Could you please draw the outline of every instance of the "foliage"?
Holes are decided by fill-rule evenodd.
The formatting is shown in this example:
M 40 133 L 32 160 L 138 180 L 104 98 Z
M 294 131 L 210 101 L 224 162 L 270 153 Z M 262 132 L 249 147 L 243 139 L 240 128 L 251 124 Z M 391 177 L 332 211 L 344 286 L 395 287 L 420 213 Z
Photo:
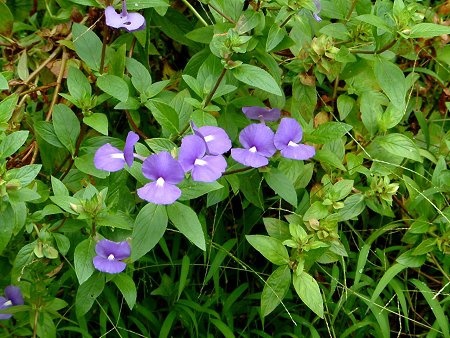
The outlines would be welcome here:
M 117 30 L 106 25 L 104 9 L 111 4 L 119 11 L 120 1 L 87 0 L 7 1 L 0 4 L 1 93 L 0 112 L 0 280 L 0 290 L 14 284 L 24 297 L 0 297 L 0 337 L 195 336 L 389 337 L 395 335 L 449 337 L 450 252 L 449 85 L 450 81 L 449 8 L 431 1 L 231 0 L 127 0 L 127 19 L 145 18 L 146 25 L 133 29 L 112 9 Z M 196 150 L 195 163 L 221 162 L 211 179 L 201 181 L 191 168 L 169 188 L 180 192 L 173 201 L 161 203 L 148 198 L 148 190 L 175 175 L 175 165 L 155 178 L 149 161 L 161 155 L 175 159 L 190 157 Z M 233 148 L 219 154 L 205 146 L 203 151 L 187 145 L 202 133 L 202 127 L 221 127 Z M 257 107 L 267 107 L 267 113 L 281 112 L 281 116 L 255 124 L 246 116 Z M 285 138 L 287 121 L 297 129 L 282 148 L 276 143 Z M 125 271 L 111 274 L 107 263 L 117 257 L 121 269 L 126 262 Z M 100 243 L 127 247 L 126 253 L 101 249 Z M 262 162 L 244 161 L 236 153 L 255 153 Z M 258 153 L 248 139 L 264 142 L 267 152 Z M 302 149 L 302 159 L 287 156 L 287 147 Z M 130 130 L 140 137 L 137 143 L 128 139 Z M 94 257 L 104 260 L 99 270 Z

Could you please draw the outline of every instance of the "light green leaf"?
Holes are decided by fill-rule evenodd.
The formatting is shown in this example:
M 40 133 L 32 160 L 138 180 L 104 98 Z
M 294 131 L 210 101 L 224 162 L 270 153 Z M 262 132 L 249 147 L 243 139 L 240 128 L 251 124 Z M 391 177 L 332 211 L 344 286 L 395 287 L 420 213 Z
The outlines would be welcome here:
M 169 5 L 168 1 L 166 0 L 128 0 L 127 2 L 127 6 L 128 10 L 133 11 L 146 8 L 164 7 L 168 7 Z
M 100 67 L 102 51 L 102 43 L 99 37 L 89 28 L 75 22 L 72 27 L 73 39 L 73 43 L 75 47 L 75 50 L 80 58 L 92 69 L 98 71 Z
M 246 84 L 276 95 L 281 96 L 282 94 L 281 90 L 278 84 L 270 74 L 266 71 L 259 67 L 247 64 L 243 64 L 231 70 L 234 77 L 240 81 Z
M 95 241 L 91 238 L 87 238 L 78 244 L 75 249 L 74 254 L 74 264 L 75 272 L 77 276 L 79 283 L 82 284 L 89 279 L 95 270 L 93 263 L 93 258 L 95 255 L 94 246 L 95 248 Z
M 199 248 L 204 251 L 206 250 L 205 235 L 202 226 L 199 221 L 197 214 L 190 207 L 178 202 L 176 202 L 171 205 L 167 205 L 167 213 L 170 220 L 176 228 Z
M 77 291 L 76 300 L 75 302 L 77 315 L 82 316 L 88 312 L 97 298 L 102 292 L 104 288 L 105 284 L 105 279 L 104 275 L 100 273 L 96 273 L 89 278 L 85 283 L 81 284 Z
M 129 94 L 129 89 L 127 83 L 120 77 L 113 75 L 105 74 L 98 78 L 97 79 L 97 86 L 106 93 L 117 99 L 122 102 L 126 102 L 128 98 Z
M 422 161 L 418 148 L 414 142 L 405 135 L 397 133 L 393 133 L 385 136 L 380 136 L 376 137 L 374 141 L 378 144 L 385 150 L 389 152 L 390 154 L 401 157 L 405 157 L 412 160 L 420 162 Z
M 291 282 L 291 275 L 290 270 L 287 264 L 277 268 L 269 277 L 266 282 L 261 296 L 261 313 L 263 317 L 264 317 L 271 313 L 281 302 L 285 296 L 289 289 Z
M 116 285 L 122 294 L 130 309 L 134 309 L 133 308 L 136 302 L 137 294 L 136 286 L 132 278 L 128 275 L 124 273 L 119 273 L 121 274 L 116 274 L 112 280 Z
M 405 106 L 405 97 L 407 88 L 406 81 L 404 74 L 398 66 L 391 62 L 380 58 L 375 60 L 374 73 L 376 78 L 382 89 L 387 96 L 395 107 L 399 109 L 403 110 Z
M 92 115 L 86 116 L 82 119 L 84 123 L 100 133 L 107 136 L 108 134 L 108 121 L 107 116 L 103 113 L 93 113 Z
M 18 100 L 18 96 L 17 94 L 13 94 L 8 96 L 0 102 L 0 124 L 7 123 L 10 119 L 16 107 Z
M 269 171 L 264 173 L 264 177 L 267 183 L 272 189 L 277 194 L 282 198 L 293 206 L 297 208 L 297 195 L 293 185 L 291 181 L 280 171 L 276 169 L 272 169 Z
M 327 122 L 322 124 L 309 135 L 305 135 L 305 140 L 314 143 L 323 144 L 329 142 L 339 139 L 351 130 L 352 126 L 348 124 L 340 122 Z
M 9 157 L 19 150 L 26 141 L 29 133 L 28 131 L 21 130 L 12 133 L 8 135 L 1 141 L 0 146 L 0 159 Z
M 133 85 L 140 94 L 144 93 L 152 83 L 152 79 L 150 74 L 146 67 L 136 60 L 132 58 L 126 58 L 126 65 L 127 69 L 131 76 L 131 81 Z
M 70 94 L 76 101 L 81 102 L 84 100 L 89 99 L 91 95 L 91 86 L 88 80 L 81 70 L 77 68 L 73 67 L 69 67 L 68 74 L 67 83 L 68 89 Z
M 133 247 L 131 258 L 134 262 L 151 250 L 157 244 L 164 234 L 167 227 L 168 220 L 166 211 L 163 206 L 150 203 L 147 203 L 140 211 L 136 218 L 132 235 L 132 249 Z
M 407 37 L 412 38 L 429 38 L 442 35 L 446 35 L 450 34 L 450 27 L 441 24 L 427 23 L 420 23 L 413 26 L 408 34 L 404 32 Z
M 261 235 L 246 235 L 245 237 L 250 244 L 267 259 L 274 264 L 279 265 L 289 264 L 289 255 L 286 248 L 281 241 L 275 238 L 267 236 Z
M 323 302 L 319 286 L 316 280 L 310 275 L 304 271 L 300 275 L 294 274 L 293 277 L 293 284 L 296 291 L 300 298 L 315 314 L 321 318 L 324 316 L 323 309 Z
M 59 105 L 55 105 L 53 113 L 53 124 L 55 133 L 60 142 L 68 149 L 71 154 L 74 154 L 77 140 L 80 132 L 80 125 L 78 119 L 73 111 L 67 106 L 62 104 L 57 104 Z

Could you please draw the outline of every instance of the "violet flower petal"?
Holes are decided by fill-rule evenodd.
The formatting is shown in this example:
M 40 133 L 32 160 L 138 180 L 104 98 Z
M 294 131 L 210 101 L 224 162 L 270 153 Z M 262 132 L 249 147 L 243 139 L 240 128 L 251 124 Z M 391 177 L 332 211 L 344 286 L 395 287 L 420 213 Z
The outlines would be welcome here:
M 247 149 L 255 147 L 257 153 L 266 157 L 270 157 L 277 151 L 273 143 L 274 135 L 273 131 L 267 126 L 263 124 L 251 124 L 242 130 L 239 136 L 239 140 L 242 145 Z
M 211 182 L 215 181 L 221 177 L 227 166 L 227 163 L 225 159 L 222 155 L 207 155 L 201 159 L 197 159 L 192 170 L 191 174 L 193 181 L 207 182 Z
M 221 155 L 230 150 L 232 145 L 231 146 L 231 141 L 229 137 L 226 132 L 222 128 L 213 126 L 205 126 L 198 128 L 193 124 L 192 125 L 195 134 L 203 138 L 206 143 L 207 147 L 207 153 L 211 155 Z
M 98 148 L 94 156 L 94 164 L 97 169 L 112 172 L 118 171 L 124 168 L 125 163 L 124 154 L 122 151 L 114 147 L 108 143 Z
M 320 0 L 313 0 L 314 4 L 316 8 L 316 11 L 313 12 L 313 16 L 316 21 L 319 22 L 323 20 L 317 15 L 320 13 L 321 9 L 321 5 Z
M 297 160 L 305 160 L 310 158 L 314 156 L 315 154 L 315 149 L 313 146 L 301 144 L 292 143 L 285 148 L 280 151 L 280 152 L 283 157 L 292 159 Z
M 138 142 L 139 138 L 138 134 L 137 134 L 132 131 L 130 131 L 127 136 L 124 148 L 124 157 L 125 161 L 129 167 L 131 167 L 133 163 L 134 157 L 134 147 L 137 142 Z
M 2 310 L 6 309 L 11 306 L 13 305 L 8 303 L 10 303 L 10 300 L 4 297 L 0 296 L 0 310 Z M 12 317 L 12 314 L 0 314 L 0 320 L 4 320 L 8 319 Z
M 180 182 L 184 179 L 184 173 L 183 169 L 179 163 L 168 152 L 164 151 L 157 154 L 151 155 L 144 160 L 142 167 L 142 171 L 144 176 L 154 181 L 159 180 L 157 179 L 161 178 L 167 183 L 172 184 L 176 184 Z
M 287 147 L 290 142 L 297 143 L 301 141 L 303 133 L 302 129 L 299 123 L 295 119 L 291 118 L 283 118 L 280 122 L 279 126 L 275 134 L 274 139 L 274 144 L 277 149 L 281 150 Z
M 141 188 L 137 189 L 137 193 L 140 198 L 149 202 L 156 204 L 160 204 L 165 205 L 174 203 L 181 195 L 181 190 L 177 186 L 164 181 L 161 177 L 159 180 L 154 182 L 148 183 Z
M 242 109 L 243 113 L 248 117 L 246 118 L 253 119 L 263 121 L 275 121 L 279 119 L 281 114 L 280 110 L 276 108 L 261 107 L 255 106 L 250 106 L 248 107 L 242 107 Z
M 190 171 L 194 166 L 196 160 L 201 158 L 205 155 L 206 149 L 206 144 L 204 140 L 200 137 L 196 135 L 187 135 L 182 140 L 178 157 L 178 160 L 185 173 L 186 172 Z
M 14 285 L 10 285 L 6 287 L 4 291 L 6 298 L 12 302 L 12 305 L 22 305 L 24 304 L 24 300 L 21 292 L 19 287 L 13 286 Z
M 124 0 L 121 13 L 117 13 L 113 6 L 108 6 L 105 10 L 105 17 L 106 25 L 115 28 L 124 28 L 130 32 L 138 30 L 145 28 L 145 18 L 141 14 L 133 12 L 128 13 L 126 9 L 126 5 Z
M 236 161 L 247 166 L 258 168 L 264 166 L 268 164 L 268 159 L 264 156 L 256 152 L 252 152 L 251 150 L 247 149 L 238 148 L 234 148 L 232 149 L 231 150 L 231 157 Z
M 117 242 L 111 241 L 107 239 L 102 239 L 96 244 L 95 251 L 99 257 L 108 258 L 112 254 L 116 260 L 122 260 L 130 257 L 131 253 L 131 249 L 129 243 L 126 241 Z
M 121 272 L 125 270 L 126 266 L 126 263 L 119 261 L 121 260 L 110 259 L 98 256 L 97 256 L 93 258 L 93 264 L 95 268 L 99 271 L 111 274 L 116 274 Z

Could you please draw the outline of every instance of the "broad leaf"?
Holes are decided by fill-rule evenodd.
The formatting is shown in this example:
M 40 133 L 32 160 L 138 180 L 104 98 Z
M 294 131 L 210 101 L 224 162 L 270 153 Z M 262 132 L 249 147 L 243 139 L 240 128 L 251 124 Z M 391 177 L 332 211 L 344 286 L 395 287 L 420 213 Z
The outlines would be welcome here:
M 245 237 L 250 244 L 267 259 L 274 264 L 278 265 L 282 265 L 290 263 L 289 255 L 286 248 L 281 241 L 275 238 L 267 236 L 261 235 L 246 235 Z
M 296 291 L 300 298 L 315 314 L 321 318 L 324 316 L 323 309 L 323 300 L 321 295 L 319 286 L 316 280 L 310 275 L 304 271 L 299 275 L 293 274 L 293 284 Z

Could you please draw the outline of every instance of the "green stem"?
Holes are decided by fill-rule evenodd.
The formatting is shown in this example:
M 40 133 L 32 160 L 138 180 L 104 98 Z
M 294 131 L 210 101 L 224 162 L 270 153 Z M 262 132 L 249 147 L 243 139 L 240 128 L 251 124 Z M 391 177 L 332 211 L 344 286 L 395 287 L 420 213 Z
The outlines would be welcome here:
M 226 68 L 223 68 L 221 73 L 218 78 L 214 86 L 206 98 L 202 106 L 205 107 L 210 103 L 213 97 L 219 86 L 225 75 L 227 70 Z
M 250 167 L 246 167 L 246 168 L 237 169 L 224 172 L 222 175 L 224 176 L 225 175 L 229 175 L 237 173 L 244 172 L 255 168 Z
M 346 17 L 346 21 L 350 20 L 352 14 L 356 6 L 356 4 L 358 0 L 353 0 L 350 7 L 349 11 Z
M 232 18 L 228 16 L 224 13 L 221 11 L 216 7 L 210 3 L 208 5 L 221 16 L 227 20 L 229 22 L 233 24 L 237 24 L 236 23 Z
M 380 49 L 375 51 L 363 50 L 350 50 L 351 53 L 356 54 L 380 54 L 394 46 L 397 42 L 398 40 L 395 39 Z
M 289 21 L 296 13 L 291 13 L 280 25 L 279 27 L 282 28 L 286 25 Z
M 209 26 L 209 25 L 198 12 L 187 0 L 181 0 L 191 11 L 199 20 L 204 26 Z

